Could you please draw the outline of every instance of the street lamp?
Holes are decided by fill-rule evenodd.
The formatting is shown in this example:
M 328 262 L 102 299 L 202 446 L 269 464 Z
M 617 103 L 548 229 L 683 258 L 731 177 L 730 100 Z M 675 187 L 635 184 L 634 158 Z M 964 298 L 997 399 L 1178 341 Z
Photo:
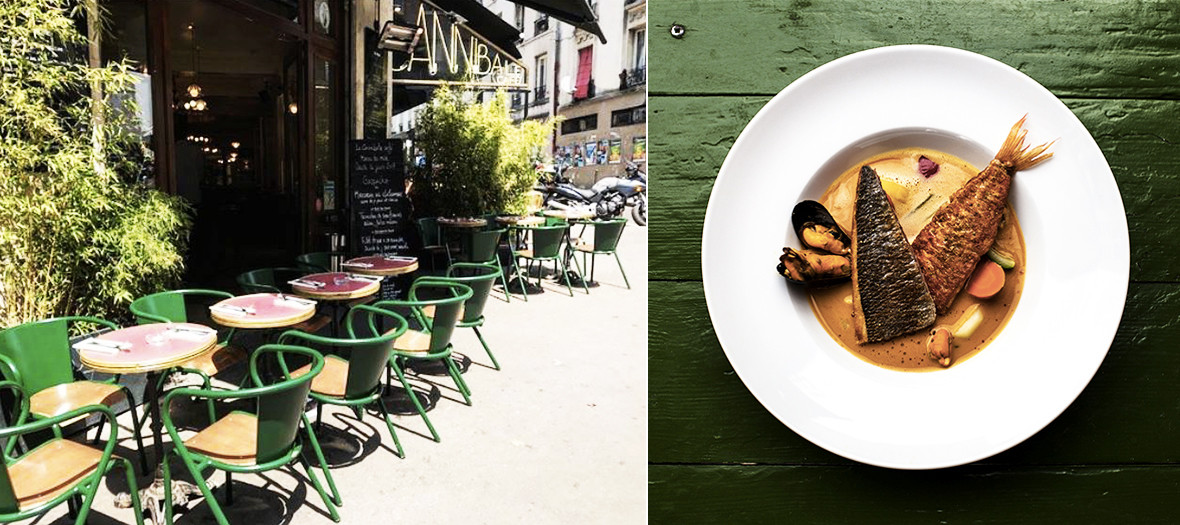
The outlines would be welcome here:
M 407 26 L 401 25 L 391 20 L 385 22 L 378 40 L 379 49 L 399 51 L 409 53 L 416 47 L 419 40 L 424 32 L 423 28 L 419 26 Z

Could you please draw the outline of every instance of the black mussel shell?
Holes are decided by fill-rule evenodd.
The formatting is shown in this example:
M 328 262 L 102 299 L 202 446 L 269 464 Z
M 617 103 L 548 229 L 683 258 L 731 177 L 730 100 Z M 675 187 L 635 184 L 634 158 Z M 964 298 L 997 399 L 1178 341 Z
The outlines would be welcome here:
M 821 204 L 812 200 L 805 200 L 800 202 L 794 207 L 791 217 L 792 226 L 798 239 L 802 242 L 802 230 L 806 224 L 819 224 L 834 229 L 838 234 L 839 239 L 846 247 L 851 247 L 851 239 L 839 226 L 826 208 Z
M 797 285 L 803 285 L 821 287 L 844 282 L 850 279 L 851 275 L 833 276 L 817 276 L 804 280 L 799 280 L 793 279 L 786 269 L 787 248 L 784 248 L 784 255 L 780 257 L 780 261 L 776 267 L 776 271 L 789 283 Z

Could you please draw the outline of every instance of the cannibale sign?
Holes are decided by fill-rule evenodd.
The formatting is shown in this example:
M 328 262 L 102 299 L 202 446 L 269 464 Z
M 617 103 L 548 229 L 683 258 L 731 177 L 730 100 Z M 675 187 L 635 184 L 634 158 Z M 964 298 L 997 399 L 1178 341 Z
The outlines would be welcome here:
M 417 47 L 409 53 L 393 52 L 392 82 L 396 84 L 423 84 L 432 85 L 444 82 L 457 85 L 493 88 L 527 88 L 527 74 L 523 64 L 471 29 L 464 23 L 456 23 L 448 12 L 425 0 L 418 2 L 410 1 L 406 3 L 407 22 L 424 30 Z

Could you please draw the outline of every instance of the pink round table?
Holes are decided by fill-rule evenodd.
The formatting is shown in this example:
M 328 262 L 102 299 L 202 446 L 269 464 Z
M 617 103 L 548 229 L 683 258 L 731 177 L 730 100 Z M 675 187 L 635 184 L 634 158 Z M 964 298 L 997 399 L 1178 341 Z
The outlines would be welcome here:
M 166 369 L 179 365 L 212 349 L 217 342 L 217 331 L 203 325 L 188 323 L 154 323 L 123 328 L 93 337 L 100 342 L 126 343 L 129 347 L 121 349 L 105 349 L 86 340 L 75 344 L 82 364 L 97 371 L 115 374 L 142 373 Z
M 380 279 L 355 278 L 344 272 L 328 272 L 308 275 L 301 278 L 297 281 L 321 282 L 324 286 L 316 287 L 299 284 L 296 280 L 292 282 L 292 287 L 298 294 L 312 298 L 332 301 L 359 298 L 375 294 L 380 288 Z
M 365 275 L 382 276 L 395 276 L 413 272 L 418 269 L 418 261 L 416 257 L 373 255 L 349 259 L 341 265 L 352 272 Z
M 229 327 L 251 329 L 288 327 L 305 321 L 316 315 L 316 301 L 295 297 L 285 296 L 285 299 L 274 293 L 258 293 L 225 299 L 211 306 L 210 311 L 211 318 L 220 325 Z

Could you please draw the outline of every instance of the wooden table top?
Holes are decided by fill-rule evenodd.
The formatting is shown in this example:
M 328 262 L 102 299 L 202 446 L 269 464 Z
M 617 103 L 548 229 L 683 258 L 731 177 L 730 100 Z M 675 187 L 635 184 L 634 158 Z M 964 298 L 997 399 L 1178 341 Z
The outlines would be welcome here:
M 281 328 L 295 325 L 313 317 L 316 311 L 314 301 L 286 296 L 282 298 L 276 293 L 258 293 L 230 298 L 218 302 L 210 307 L 211 318 L 218 324 L 229 327 L 250 329 Z M 240 313 L 239 309 L 245 309 L 250 313 Z
M 212 349 L 217 344 L 217 332 L 213 328 L 191 323 L 153 323 L 123 328 L 102 334 L 92 338 L 110 343 L 125 344 L 126 348 L 109 350 L 86 339 L 74 345 L 83 365 L 100 372 L 116 374 L 141 373 L 166 369 L 179 365 Z
M 353 258 L 342 263 L 343 267 L 349 271 L 358 274 L 378 276 L 393 276 L 406 274 L 416 271 L 419 266 L 417 257 L 407 256 L 395 256 L 373 255 Z
M 482 218 L 474 217 L 439 217 L 437 220 L 437 224 L 447 227 L 460 228 L 480 228 L 487 225 L 487 220 Z
M 536 226 L 544 224 L 545 220 L 543 217 L 533 216 L 501 216 L 496 218 L 497 222 L 503 225 L 516 226 Z
M 378 292 L 380 288 L 380 280 L 354 277 L 345 272 L 327 272 L 307 275 L 291 283 L 294 291 L 299 295 L 321 300 L 335 301 L 352 299 L 369 296 Z M 298 281 L 322 283 L 323 286 L 317 287 L 307 286 Z
M 706 522 L 887 523 L 1176 522 L 1180 477 L 1180 281 L 1177 211 L 1180 207 L 1180 91 L 1179 12 L 1176 2 L 928 2 L 915 0 L 798 2 L 704 1 L 650 3 L 649 139 L 651 143 L 650 169 L 661 181 L 650 197 L 657 216 L 650 224 L 649 303 L 662 306 L 649 312 L 649 518 L 652 523 Z M 701 284 L 700 238 L 711 185 L 736 138 L 758 110 L 790 82 L 830 60 L 870 48 L 903 43 L 945 44 L 985 55 L 1017 68 L 1042 84 L 1063 101 L 1089 130 L 1111 166 L 1126 209 L 1131 245 L 1131 276 L 1122 322 L 1102 366 L 1074 403 L 1040 432 L 1003 453 L 966 466 L 927 472 L 895 471 L 856 463 L 816 446 L 783 425 L 753 397 L 731 367 L 712 330 Z M 674 22 L 687 28 L 682 39 L 669 34 Z

